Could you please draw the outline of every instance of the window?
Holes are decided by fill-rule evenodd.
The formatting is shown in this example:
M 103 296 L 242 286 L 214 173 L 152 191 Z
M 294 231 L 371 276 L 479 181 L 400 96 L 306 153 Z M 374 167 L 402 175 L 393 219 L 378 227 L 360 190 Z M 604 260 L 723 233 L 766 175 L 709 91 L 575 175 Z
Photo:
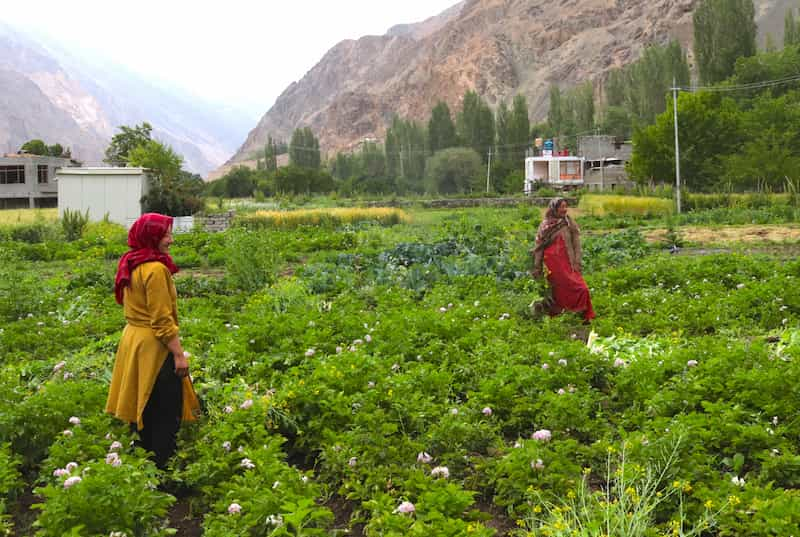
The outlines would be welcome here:
M 0 184 L 25 184 L 25 174 L 24 165 L 8 165 L 6 166 L 0 166 Z
M 40 184 L 44 183 L 48 183 L 49 176 L 48 175 L 48 165 L 37 165 L 37 171 L 38 183 Z

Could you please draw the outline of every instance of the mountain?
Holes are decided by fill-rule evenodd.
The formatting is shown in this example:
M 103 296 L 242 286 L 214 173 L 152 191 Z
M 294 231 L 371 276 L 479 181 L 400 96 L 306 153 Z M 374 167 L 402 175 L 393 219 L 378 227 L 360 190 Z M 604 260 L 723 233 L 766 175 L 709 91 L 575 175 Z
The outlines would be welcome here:
M 445 100 L 453 113 L 459 110 L 464 91 L 475 90 L 494 107 L 502 100 L 510 101 L 516 94 L 526 95 L 532 120 L 539 121 L 547 117 L 549 87 L 554 84 L 566 89 L 591 79 L 600 92 L 608 71 L 635 61 L 646 46 L 676 38 L 690 51 L 692 39 L 692 11 L 699 0 L 562 0 L 465 0 L 435 17 L 417 24 L 395 26 L 382 36 L 369 36 L 337 43 L 300 81 L 290 84 L 251 132 L 227 165 L 247 160 L 264 146 L 268 136 L 288 140 L 295 128 L 308 126 L 318 135 L 323 151 L 336 151 L 353 147 L 364 138 L 382 138 L 394 114 L 425 122 L 437 101 Z M 781 43 L 784 12 L 793 0 L 755 0 L 760 28 L 769 28 L 776 42 Z
M 87 164 L 101 164 L 105 149 L 120 125 L 134 125 L 146 121 L 153 125 L 153 137 L 168 144 L 185 159 L 185 167 L 189 170 L 204 175 L 221 164 L 233 153 L 252 123 L 251 115 L 213 103 L 175 88 L 159 86 L 148 80 L 94 54 L 77 54 L 45 36 L 33 36 L 0 23 L 0 99 L 0 152 L 14 152 L 28 139 L 39 138 L 50 144 L 57 142 L 72 149 L 73 156 Z

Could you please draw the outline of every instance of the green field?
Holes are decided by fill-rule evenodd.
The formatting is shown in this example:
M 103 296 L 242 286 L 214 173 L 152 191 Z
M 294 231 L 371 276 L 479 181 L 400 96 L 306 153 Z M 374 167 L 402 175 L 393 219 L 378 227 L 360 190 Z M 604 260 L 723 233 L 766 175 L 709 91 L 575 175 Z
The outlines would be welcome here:
M 800 438 L 796 387 L 800 381 L 800 263 L 793 254 L 798 239 L 787 231 L 773 242 L 754 234 L 770 252 L 755 252 L 740 232 L 720 252 L 709 248 L 722 225 L 794 230 L 795 209 L 717 209 L 678 216 L 593 216 L 583 211 L 585 273 L 598 317 L 590 328 L 571 315 L 534 320 L 529 306 L 542 290 L 527 274 L 540 208 L 441 210 L 409 209 L 406 222 L 386 226 L 370 220 L 341 224 L 323 218 L 320 225 L 177 235 L 172 254 L 182 270 L 176 277 L 183 344 L 192 354 L 192 376 L 206 411 L 200 423 L 182 428 L 178 455 L 167 472 L 158 471 L 141 450 L 131 447 L 128 428 L 102 413 L 116 345 L 125 321 L 112 293 L 115 262 L 126 249 L 124 229 L 93 223 L 75 243 L 60 238 L 57 225 L 0 228 L 0 507 L 18 535 L 166 535 L 166 527 L 202 527 L 204 535 L 537 536 L 800 535 Z M 684 245 L 676 256 L 666 252 L 670 239 Z

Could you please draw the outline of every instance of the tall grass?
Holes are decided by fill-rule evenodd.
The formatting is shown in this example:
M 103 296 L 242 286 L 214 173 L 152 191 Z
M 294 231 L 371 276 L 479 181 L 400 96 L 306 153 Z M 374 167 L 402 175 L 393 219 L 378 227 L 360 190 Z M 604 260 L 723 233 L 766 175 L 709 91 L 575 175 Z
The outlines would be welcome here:
M 55 222 L 58 218 L 58 209 L 54 208 L 48 208 L 44 209 L 6 209 L 0 210 L 0 225 L 29 224 L 39 222 Z
M 336 227 L 342 225 L 368 221 L 375 222 L 387 226 L 408 222 L 410 219 L 405 211 L 395 208 L 332 208 L 330 209 L 313 209 L 289 211 L 258 211 L 238 217 L 234 223 L 251 229 L 262 228 L 292 229 L 301 226 Z
M 666 216 L 673 212 L 673 202 L 668 199 L 650 197 L 588 194 L 581 197 L 578 207 L 583 215 L 596 216 L 630 216 L 643 217 Z

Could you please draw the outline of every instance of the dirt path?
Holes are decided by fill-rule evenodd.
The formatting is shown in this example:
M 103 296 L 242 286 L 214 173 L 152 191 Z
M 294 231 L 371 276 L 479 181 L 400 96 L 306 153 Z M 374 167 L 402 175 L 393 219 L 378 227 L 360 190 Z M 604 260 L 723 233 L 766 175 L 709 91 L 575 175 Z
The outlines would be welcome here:
M 683 241 L 695 244 L 708 245 L 728 245 L 732 243 L 783 243 L 800 241 L 800 226 L 793 224 L 786 224 L 782 225 L 753 225 L 712 227 L 708 226 L 688 226 L 676 228 Z M 648 242 L 662 242 L 665 238 L 667 229 L 655 229 L 642 232 Z

